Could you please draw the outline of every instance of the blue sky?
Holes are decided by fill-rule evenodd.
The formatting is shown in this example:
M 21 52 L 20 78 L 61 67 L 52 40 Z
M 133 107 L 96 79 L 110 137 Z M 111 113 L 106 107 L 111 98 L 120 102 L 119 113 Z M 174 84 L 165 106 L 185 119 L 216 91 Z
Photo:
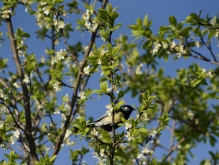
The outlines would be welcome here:
M 113 7 L 119 6 L 118 11 L 120 15 L 116 22 L 117 23 L 122 23 L 123 25 L 114 35 L 113 33 L 113 38 L 117 38 L 121 35 L 125 35 L 130 36 L 132 32 L 126 27 L 129 25 L 135 23 L 135 20 L 139 17 L 143 19 L 145 15 L 149 15 L 149 19 L 153 20 L 152 29 L 153 32 L 156 33 L 161 25 L 168 25 L 168 20 L 169 16 L 173 15 L 177 18 L 178 22 L 183 21 L 191 12 L 198 13 L 201 9 L 204 17 L 207 13 L 211 16 L 218 14 L 219 1 L 213 0 L 183 0 L 179 1 L 175 0 L 150 0 L 152 1 L 146 0 L 112 0 L 111 2 Z M 15 29 L 18 27 L 22 27 L 23 29 L 31 34 L 38 29 L 35 24 L 35 18 L 31 16 L 24 12 L 25 8 L 23 7 L 19 7 L 15 18 L 13 18 Z M 176 74 L 175 70 L 181 68 L 186 67 L 194 61 L 200 64 L 202 67 L 206 68 L 215 67 L 204 62 L 198 61 L 193 59 L 189 60 L 181 59 L 174 63 L 173 60 L 166 62 L 160 61 L 160 66 L 165 68 L 165 74 L 169 75 L 174 77 Z M 105 113 L 105 105 L 109 103 L 108 98 L 102 98 L 98 101 L 97 98 L 92 101 L 89 101 L 86 108 L 88 116 L 93 116 L 95 119 L 101 115 Z M 36 53 L 40 57 L 44 55 L 45 47 L 50 47 L 50 42 L 47 40 L 43 41 L 37 40 L 34 37 L 27 40 L 27 43 L 29 47 L 29 53 Z M 196 149 L 194 149 L 196 159 L 189 159 L 191 160 L 190 164 L 199 164 L 201 159 L 209 157 L 207 150 L 209 149 L 209 145 L 201 145 Z M 12 57 L 10 47 L 8 40 L 0 47 L 0 57 L 6 57 L 10 60 L 9 65 L 9 69 L 14 70 L 14 63 Z M 85 47 L 89 40 L 90 34 L 85 32 L 83 36 L 78 32 L 72 34 L 71 38 L 69 40 L 70 43 L 76 43 L 79 39 Z M 68 149 L 64 148 L 64 150 L 60 152 L 55 163 L 56 164 L 72 164 L 69 160 L 69 156 Z M 94 79 L 91 80 L 88 86 L 94 89 L 99 87 L 99 74 L 97 74 Z M 128 95 L 125 96 L 125 101 L 130 104 L 139 105 L 137 99 L 133 99 Z M 89 155 L 85 157 L 86 162 L 90 165 L 95 164 L 96 160 L 90 153 Z M 81 144 L 87 147 L 87 143 L 82 142 L 80 144 L 72 148 L 73 150 L 80 149 Z M 3 31 L 5 35 L 7 31 L 6 25 L 3 22 L 3 26 L 0 27 L 0 31 Z M 70 17 L 66 20 L 73 22 L 73 27 L 76 28 L 75 20 L 70 19 Z M 66 47 L 62 44 L 58 46 L 57 50 L 63 49 Z M 169 146 L 169 142 L 168 139 L 164 139 L 161 141 L 168 143 L 166 146 Z M 71 95 L 68 90 L 64 90 L 62 94 L 66 92 Z M 0 148 L 0 161 L 2 158 L 1 153 L 2 151 Z M 134 38 L 130 37 L 130 41 Z M 158 156 L 159 158 L 159 153 L 156 153 Z M 157 152 L 161 152 L 158 149 Z

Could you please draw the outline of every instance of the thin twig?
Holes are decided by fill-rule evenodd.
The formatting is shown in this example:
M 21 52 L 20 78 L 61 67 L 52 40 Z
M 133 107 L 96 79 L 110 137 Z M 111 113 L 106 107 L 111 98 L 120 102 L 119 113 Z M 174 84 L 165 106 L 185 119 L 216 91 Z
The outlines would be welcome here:
M 182 137 L 175 146 L 172 146 L 168 153 L 162 161 L 161 165 L 162 164 L 169 158 L 167 157 L 171 157 L 170 156 L 177 148 L 177 147 L 187 139 L 186 137 Z
M 219 62 L 211 60 L 207 58 L 200 53 L 192 49 L 189 50 L 191 51 L 189 55 L 192 57 L 205 61 L 209 62 L 218 66 L 219 66 Z M 191 53 L 192 52 L 198 55 L 198 56 L 195 55 Z
M 77 98 L 77 96 L 78 90 L 82 80 L 82 76 L 83 70 L 86 65 L 87 59 L 90 54 L 92 48 L 94 43 L 95 43 L 95 39 L 100 26 L 99 24 L 92 34 L 91 39 L 87 49 L 85 53 L 85 56 L 83 60 L 81 65 L 80 65 L 78 74 L 76 80 L 75 87 L 74 85 L 74 90 L 71 102 L 71 106 L 69 114 L 66 116 L 66 120 L 62 129 L 62 131 L 59 137 L 58 138 L 55 148 L 55 149 L 52 155 L 57 155 L 59 152 L 65 136 L 65 134 L 69 126 L 71 119 L 75 116 L 72 116 L 74 109 Z M 107 3 L 108 3 L 108 0 L 104 0 L 106 1 L 102 4 L 102 8 L 105 8 Z
M 171 149 L 174 145 L 174 134 L 176 123 L 176 122 L 174 119 L 172 122 L 171 134 L 170 141 L 170 148 L 169 153 Z M 168 158 L 169 163 L 171 160 L 171 154 Z
M 12 118 L 15 123 L 16 127 L 17 127 L 23 131 L 24 132 L 25 132 L 25 128 L 19 123 L 18 123 L 13 114 L 12 111 L 11 111 L 9 106 L 7 106 L 5 102 L 4 103 L 4 99 L 1 103 L 7 108 Z
M 68 50 L 73 58 L 73 61 L 75 61 L 78 67 L 79 65 L 80 67 L 80 64 L 75 55 L 74 54 L 74 53 L 71 49 L 68 43 L 65 35 L 64 34 L 62 29 L 60 30 L 65 44 L 68 49 Z
M 206 43 L 203 38 L 202 36 L 200 37 L 202 42 L 207 48 L 210 52 L 215 62 L 216 61 L 217 63 L 217 60 L 212 50 L 211 45 L 210 43 L 209 45 L 207 44 Z

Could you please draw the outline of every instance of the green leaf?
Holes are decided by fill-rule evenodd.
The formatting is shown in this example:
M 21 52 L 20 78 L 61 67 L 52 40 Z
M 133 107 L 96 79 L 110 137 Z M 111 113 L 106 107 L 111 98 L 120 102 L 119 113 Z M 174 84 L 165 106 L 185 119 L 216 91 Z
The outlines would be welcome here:
M 181 35 L 186 38 L 188 38 L 190 33 L 190 30 L 192 30 L 192 28 L 193 27 L 189 26 L 184 28 L 180 31 L 180 35 Z
M 103 9 L 98 9 L 98 14 L 99 12 L 98 16 L 103 20 L 107 22 L 109 19 L 109 15 L 107 11 Z
M 103 92 L 107 92 L 108 88 L 108 82 L 106 81 L 100 83 L 100 88 Z
M 10 5 L 6 5 L 2 6 L 1 11 L 2 9 L 2 11 L 10 8 L 12 6 Z
M 108 66 L 109 65 L 107 60 L 105 56 L 100 56 L 101 63 L 106 66 Z
M 122 26 L 122 25 L 123 24 L 119 23 L 112 28 L 110 28 L 110 31 L 114 31 L 118 29 L 118 28 Z
M 174 16 L 170 16 L 169 19 L 170 25 L 174 27 L 178 26 L 177 25 L 177 21 L 175 17 Z
M 193 79 L 195 80 L 191 80 L 193 81 L 191 82 L 193 87 L 194 87 L 201 83 L 202 81 L 202 79 Z
M 121 100 L 116 104 L 115 109 L 115 110 L 119 110 L 120 107 L 125 104 L 125 101 L 123 100 Z
M 217 140 L 214 136 L 210 136 L 210 143 L 212 147 L 214 147 L 216 142 L 217 142 Z
M 57 155 L 53 155 L 50 159 L 51 163 L 52 162 L 56 159 Z
M 147 27 L 148 21 L 148 16 L 147 14 L 144 18 L 143 24 L 146 28 Z
M 139 129 L 138 128 L 139 131 L 144 133 L 148 133 L 148 130 L 146 128 L 142 127 Z
M 119 46 L 115 46 L 112 51 L 112 56 L 116 56 L 118 52 L 119 52 L 121 48 Z
M 107 5 L 107 9 L 108 13 L 111 13 L 112 11 L 112 6 L 109 2 Z
M 210 32 L 208 36 L 208 39 L 211 40 L 212 38 L 213 37 L 214 37 L 217 32 L 216 30 L 210 30 Z
M 116 99 L 119 99 L 123 97 L 125 93 L 124 91 L 120 91 L 118 95 L 118 98 Z

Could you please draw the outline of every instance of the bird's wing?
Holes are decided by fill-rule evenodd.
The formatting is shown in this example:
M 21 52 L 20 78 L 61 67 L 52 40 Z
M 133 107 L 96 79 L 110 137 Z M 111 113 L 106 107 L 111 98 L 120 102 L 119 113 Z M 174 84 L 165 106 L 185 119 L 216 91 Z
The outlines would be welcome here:
M 97 122 L 108 116 L 109 115 L 105 114 L 99 118 L 95 121 L 93 122 Z
M 110 115 L 107 114 L 105 114 L 99 118 L 95 121 L 93 122 L 97 122 L 103 119 L 104 118 L 108 117 Z M 120 112 L 121 111 L 116 111 L 115 114 Z M 111 114 L 110 116 L 112 116 Z
M 87 126 L 96 126 L 97 123 L 103 119 L 109 116 L 106 114 L 105 114 L 99 118 L 92 123 L 87 124 Z

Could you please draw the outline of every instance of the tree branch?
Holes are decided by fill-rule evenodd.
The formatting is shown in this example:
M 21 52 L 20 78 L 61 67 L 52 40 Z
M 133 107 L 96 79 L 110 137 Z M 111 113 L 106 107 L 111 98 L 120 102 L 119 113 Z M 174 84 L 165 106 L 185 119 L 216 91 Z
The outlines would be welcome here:
M 30 150 L 30 160 L 32 165 L 34 165 L 37 160 L 38 162 L 38 157 L 36 151 L 36 147 L 34 139 L 32 135 L 32 126 L 31 115 L 29 97 L 27 85 L 23 82 L 24 76 L 23 70 L 21 68 L 21 64 L 18 53 L 17 47 L 16 40 L 14 36 L 13 27 L 11 19 L 11 16 L 10 16 L 6 19 L 8 30 L 9 36 L 13 54 L 13 56 L 18 74 L 22 89 L 23 93 L 23 106 L 24 104 L 26 122 L 25 123 L 25 132 L 24 132 L 27 138 L 28 143 Z
M 80 84 L 82 80 L 82 76 L 83 70 L 86 64 L 88 56 L 89 56 L 94 43 L 95 43 L 95 39 L 100 26 L 99 24 L 92 34 L 88 47 L 85 53 L 85 56 L 83 60 L 81 65 L 80 65 L 78 74 L 76 80 L 75 87 L 74 85 L 74 90 L 71 102 L 71 106 L 69 114 L 66 116 L 66 120 L 62 129 L 62 131 L 59 137 L 53 153 L 53 155 L 57 155 L 59 152 L 65 136 L 65 134 L 69 126 L 71 119 L 75 116 L 72 116 L 73 112 L 76 102 L 77 98 L 77 94 L 79 89 Z M 103 4 L 102 5 L 103 10 L 105 8 L 107 3 L 108 3 L 108 0 L 105 0 Z
M 205 61 L 209 62 L 218 66 L 219 66 L 219 62 L 211 60 L 207 58 L 200 53 L 192 49 L 189 50 L 191 51 L 189 55 L 192 57 Z M 198 55 L 198 56 L 195 55 L 191 53 L 192 52 Z

